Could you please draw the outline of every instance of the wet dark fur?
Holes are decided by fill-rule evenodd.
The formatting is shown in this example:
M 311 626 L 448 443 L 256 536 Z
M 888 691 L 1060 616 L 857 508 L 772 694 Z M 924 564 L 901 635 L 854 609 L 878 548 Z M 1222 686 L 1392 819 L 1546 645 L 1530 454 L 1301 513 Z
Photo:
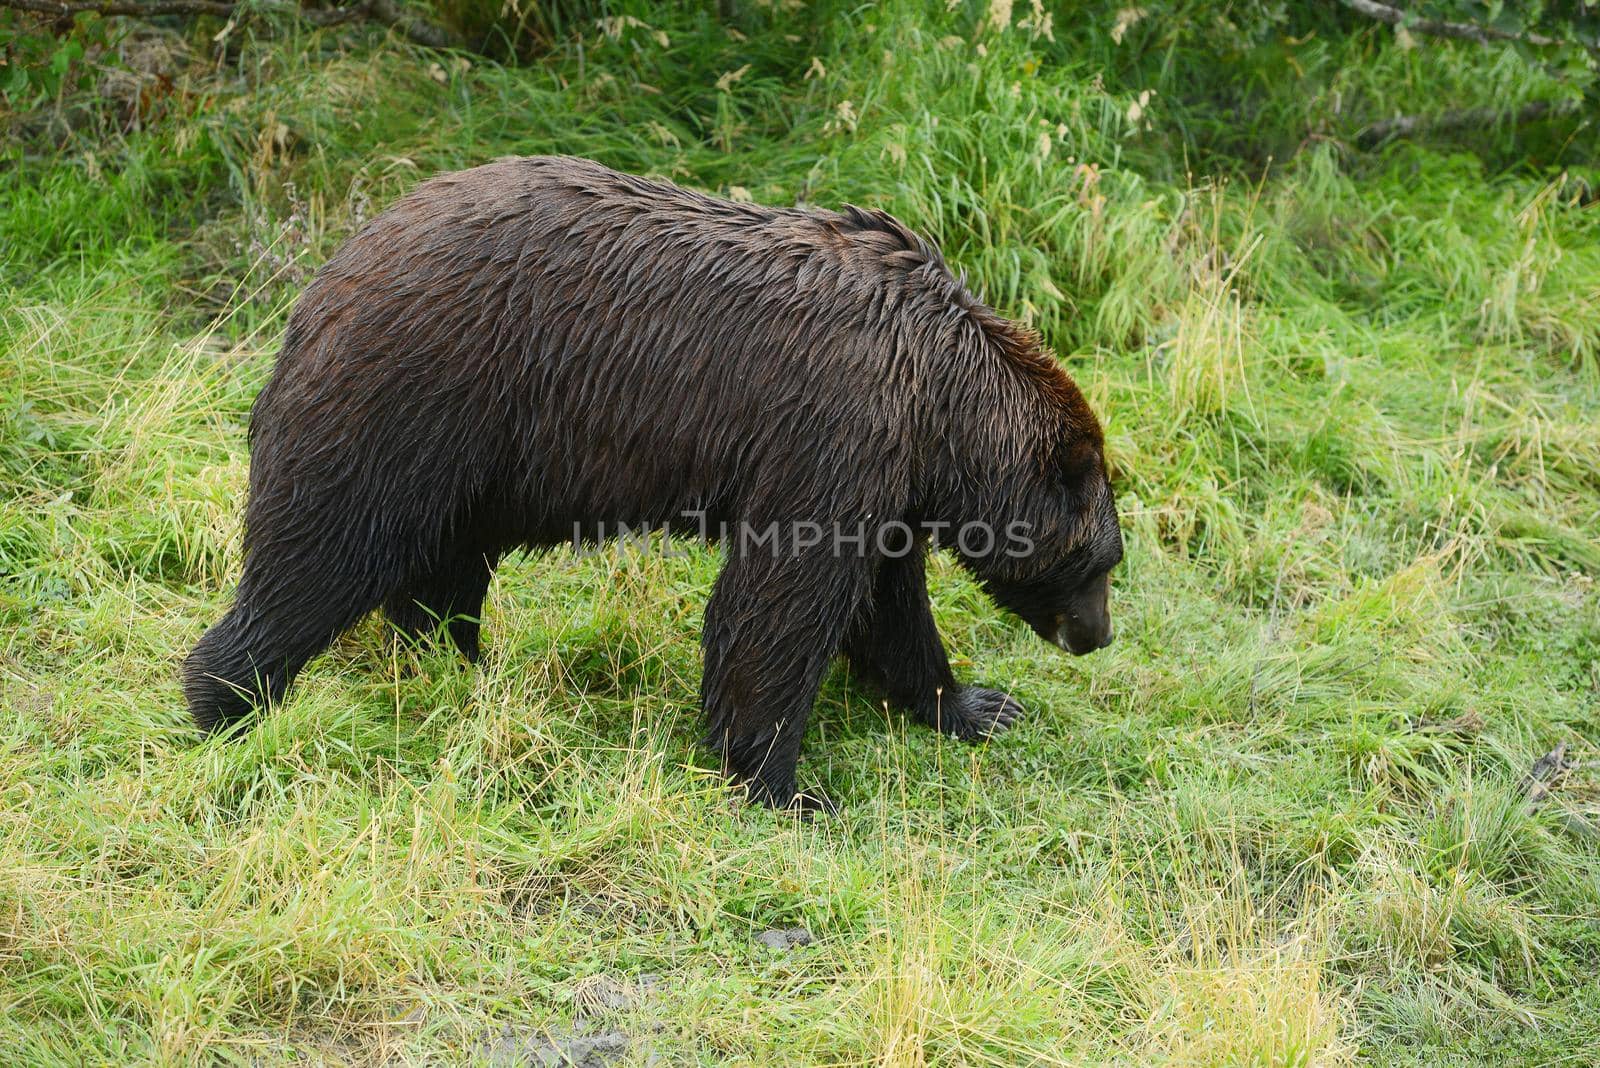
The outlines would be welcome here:
M 1072 649 L 1109 640 L 1109 623 L 1091 633 L 1075 608 L 1103 596 L 1105 574 L 1122 553 L 1096 421 L 1078 390 L 1033 336 L 976 302 L 929 245 L 884 212 L 789 210 L 729 203 L 571 158 L 512 159 L 430 180 L 365 227 L 319 271 L 294 309 L 275 372 L 253 407 L 245 566 L 232 611 L 205 634 L 185 664 L 185 695 L 200 727 L 219 731 L 282 693 L 306 662 L 377 605 L 407 634 L 429 632 L 440 618 L 468 658 L 478 655 L 478 616 L 494 564 L 509 550 L 570 542 L 576 525 L 674 523 L 688 510 L 704 511 L 710 524 L 802 519 L 871 529 L 888 520 L 1029 524 L 1038 552 L 1020 561 L 994 554 L 964 560 L 993 594 L 1044 633 L 1077 626 Z M 841 650 L 892 699 L 943 730 L 978 738 L 1006 726 L 1019 709 L 1004 695 L 955 682 L 929 612 L 921 551 L 899 561 L 817 550 L 744 552 L 732 541 L 705 615 L 703 699 L 712 743 L 733 775 L 770 803 L 790 800 L 801 737 L 825 666 Z

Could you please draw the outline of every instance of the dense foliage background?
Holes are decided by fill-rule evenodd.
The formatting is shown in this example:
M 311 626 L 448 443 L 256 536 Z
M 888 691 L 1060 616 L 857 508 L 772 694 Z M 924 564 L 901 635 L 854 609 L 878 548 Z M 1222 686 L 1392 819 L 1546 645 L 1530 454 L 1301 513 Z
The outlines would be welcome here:
M 190 4 L 138 19 L 0 0 L 0 944 L 0 1056 L 9 1064 L 514 1060 L 578 1034 L 631 1061 L 783 1063 L 1593 1063 L 1600 1049 L 1600 184 L 1591 7 L 1431 2 L 1385 22 L 1379 4 L 755 2 L 674 4 L 445 0 L 431 7 Z M 1084 661 L 1064 658 L 995 610 L 948 560 L 933 567 L 935 609 L 962 674 L 1017 693 L 1032 716 L 993 745 L 968 749 L 887 716 L 841 669 L 828 683 L 800 770 L 844 809 L 814 824 L 738 805 L 696 746 L 697 634 L 714 555 L 555 554 L 503 567 L 486 613 L 487 663 L 471 671 L 443 652 L 392 649 L 373 620 L 313 665 L 291 700 L 238 745 L 201 742 L 184 715 L 175 669 L 236 578 L 247 415 L 295 293 L 344 237 L 424 176 L 509 154 L 571 152 L 741 199 L 882 206 L 934 238 L 996 308 L 1037 324 L 1104 417 L 1129 547 L 1114 593 L 1119 644 Z M 769 949 L 756 934 L 797 925 L 811 945 Z

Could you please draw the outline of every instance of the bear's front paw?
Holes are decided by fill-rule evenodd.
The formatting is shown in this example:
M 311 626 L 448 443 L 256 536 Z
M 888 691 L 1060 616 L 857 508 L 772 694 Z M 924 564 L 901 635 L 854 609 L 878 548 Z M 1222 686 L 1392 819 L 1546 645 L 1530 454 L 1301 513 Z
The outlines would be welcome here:
M 978 687 L 962 687 L 945 693 L 923 714 L 926 721 L 939 732 L 970 742 L 984 741 L 1004 732 L 1024 714 L 1024 709 L 1017 700 L 1002 692 Z

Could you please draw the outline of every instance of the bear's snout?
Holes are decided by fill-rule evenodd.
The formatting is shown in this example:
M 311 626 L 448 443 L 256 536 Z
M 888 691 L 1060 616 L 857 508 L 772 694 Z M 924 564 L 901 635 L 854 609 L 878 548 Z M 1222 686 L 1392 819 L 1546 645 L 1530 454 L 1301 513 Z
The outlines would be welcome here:
M 1079 621 L 1066 617 L 1059 617 L 1063 620 L 1051 640 L 1058 647 L 1076 656 L 1086 655 L 1111 644 L 1115 637 L 1115 626 L 1107 619 L 1100 627 L 1085 627 Z
M 1103 584 L 1101 589 L 1087 597 L 1080 598 L 1064 612 L 1055 615 L 1053 632 L 1040 634 L 1062 649 L 1076 656 L 1082 656 L 1108 646 L 1115 638 L 1115 629 L 1109 610 L 1108 591 Z

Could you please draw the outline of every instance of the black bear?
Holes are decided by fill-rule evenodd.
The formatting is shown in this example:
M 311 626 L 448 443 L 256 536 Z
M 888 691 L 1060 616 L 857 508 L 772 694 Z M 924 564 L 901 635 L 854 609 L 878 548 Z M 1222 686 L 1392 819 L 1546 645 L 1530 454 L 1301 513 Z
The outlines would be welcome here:
M 469 660 L 478 656 L 479 612 L 494 566 L 509 551 L 606 537 L 622 525 L 720 536 L 726 559 L 704 615 L 702 697 L 712 748 L 755 799 L 781 805 L 796 800 L 794 766 L 822 673 L 839 651 L 891 701 L 944 732 L 979 740 L 1007 727 L 1022 710 L 1005 694 L 956 682 L 934 625 L 923 573 L 928 547 L 948 544 L 993 597 L 1045 638 L 1081 655 L 1109 642 L 1108 575 L 1124 551 L 1097 421 L 1078 389 L 1032 332 L 1000 317 L 972 296 L 933 247 L 883 211 L 781 209 L 724 201 L 573 158 L 514 158 L 429 180 L 363 228 L 319 271 L 293 310 L 274 373 L 253 406 L 244 567 L 233 609 L 201 638 L 183 668 L 193 718 L 208 732 L 232 728 L 252 707 L 277 700 L 306 662 L 378 605 L 404 634 L 430 634 L 439 620 Z

